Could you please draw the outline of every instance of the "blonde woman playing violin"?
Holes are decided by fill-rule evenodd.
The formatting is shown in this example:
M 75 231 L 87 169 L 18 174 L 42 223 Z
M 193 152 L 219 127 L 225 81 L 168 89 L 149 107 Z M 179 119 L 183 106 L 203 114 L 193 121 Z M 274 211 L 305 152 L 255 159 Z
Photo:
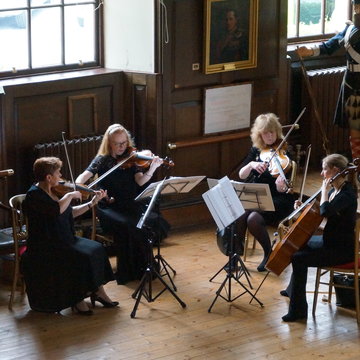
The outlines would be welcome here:
M 275 150 L 283 138 L 282 128 L 278 118 L 274 113 L 268 113 L 257 116 L 251 130 L 251 138 L 253 145 L 241 166 L 239 173 L 240 180 L 261 183 L 265 183 L 269 185 L 275 208 L 275 212 L 263 211 L 264 212 L 247 210 L 237 221 L 237 228 L 238 240 L 243 241 L 247 229 L 260 243 L 264 251 L 264 257 L 257 269 L 259 271 L 265 271 L 265 263 L 271 251 L 271 245 L 266 225 L 276 225 L 283 219 L 293 211 L 294 197 L 287 191 L 289 190 L 287 180 L 276 169 L 273 165 L 270 173 L 270 165 L 267 161 L 272 153 L 271 148 Z M 284 167 L 287 167 L 290 160 L 283 150 L 281 150 L 281 161 L 286 163 Z M 241 251 L 241 244 L 239 242 L 237 252 Z
M 117 259 L 117 271 L 115 275 L 118 284 L 123 284 L 133 280 L 140 279 L 145 270 L 146 262 L 146 255 L 145 248 L 148 235 L 143 230 L 139 230 L 136 226 L 145 209 L 143 203 L 133 201 L 139 192 L 139 188 L 151 180 L 155 171 L 164 161 L 155 155 L 147 169 L 140 168 L 135 165 L 124 168 L 120 167 L 103 178 L 99 183 L 101 188 L 107 191 L 108 197 L 114 201 L 106 203 L 99 203 L 98 214 L 102 228 L 107 232 L 114 234 L 115 248 Z M 76 183 L 85 183 L 95 175 L 101 176 L 118 164 L 119 159 L 126 158 L 129 147 L 133 148 L 134 143 L 128 130 L 119 124 L 111 124 L 105 133 L 97 154 L 85 171 L 76 179 Z M 151 226 L 161 238 L 166 237 L 170 225 L 163 219 L 159 213 L 153 212 L 151 219 Z

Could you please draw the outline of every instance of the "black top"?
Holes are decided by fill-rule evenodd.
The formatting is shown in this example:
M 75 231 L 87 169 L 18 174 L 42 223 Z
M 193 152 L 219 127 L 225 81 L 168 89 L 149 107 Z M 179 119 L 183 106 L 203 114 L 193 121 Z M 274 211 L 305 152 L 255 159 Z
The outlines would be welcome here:
M 72 207 L 70 206 L 60 215 L 60 210 L 59 203 L 51 198 L 46 192 L 37 186 L 33 185 L 28 191 L 24 203 L 24 209 L 27 213 L 29 225 L 28 251 L 39 250 L 44 251 L 54 249 L 59 249 L 67 247 L 75 242 L 74 227 L 74 223 L 72 213 Z
M 275 212 L 261 212 L 264 216 L 265 220 L 268 225 L 274 225 L 283 219 L 287 216 L 293 211 L 294 201 L 294 196 L 291 194 L 278 192 L 276 188 L 276 177 L 273 177 L 268 170 L 267 170 L 260 175 L 257 171 L 253 170 L 245 181 L 250 180 L 255 183 L 261 183 L 268 184 L 269 186 L 273 201 L 274 202 Z M 253 161 L 261 162 L 260 155 L 260 150 L 252 146 L 247 156 L 241 165 L 243 167 Z
M 357 196 L 354 189 L 350 183 L 346 182 L 339 193 L 334 198 L 331 202 L 327 201 L 322 204 L 320 208 L 320 215 L 327 218 L 327 222 L 325 226 L 323 235 L 324 247 L 335 247 L 349 249 L 353 252 L 354 246 L 354 230 L 356 221 L 357 203 Z M 329 191 L 329 196 L 333 193 L 334 189 Z
M 120 205 L 122 203 L 134 200 L 138 193 L 138 186 L 134 179 L 135 173 L 143 171 L 135 166 L 124 169 L 120 167 L 115 170 L 99 182 L 102 188 L 108 192 L 108 196 L 114 198 L 116 203 Z M 100 176 L 107 172 L 110 169 L 117 165 L 118 160 L 109 155 L 97 155 L 92 161 L 86 170 L 90 171 L 93 175 L 97 174 Z

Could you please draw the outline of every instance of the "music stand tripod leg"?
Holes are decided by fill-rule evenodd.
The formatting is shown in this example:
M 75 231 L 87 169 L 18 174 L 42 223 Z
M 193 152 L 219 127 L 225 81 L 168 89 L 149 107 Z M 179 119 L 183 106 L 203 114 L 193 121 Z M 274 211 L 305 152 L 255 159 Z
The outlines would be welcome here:
M 175 292 L 177 289 L 173 280 L 168 269 L 170 269 L 172 272 L 174 277 L 176 274 L 176 272 L 171 266 L 164 258 L 161 254 L 160 251 L 160 242 L 158 242 L 157 249 L 157 253 L 155 256 L 155 260 L 157 260 L 159 265 L 159 272 L 160 276 L 167 276 Z M 162 270 L 163 272 L 164 270 L 165 274 L 161 275 Z
M 136 299 L 135 304 L 130 316 L 133 318 L 135 317 L 138 306 L 143 295 L 148 302 L 152 302 L 164 292 L 167 290 L 171 293 L 184 309 L 186 305 L 176 294 L 168 285 L 163 279 L 161 275 L 154 269 L 153 262 L 153 241 L 150 236 L 147 241 L 147 253 L 148 265 L 138 287 L 131 296 Z M 154 298 L 152 292 L 152 282 L 155 277 L 160 280 L 164 287 Z M 148 287 L 148 292 L 146 288 L 146 287 Z

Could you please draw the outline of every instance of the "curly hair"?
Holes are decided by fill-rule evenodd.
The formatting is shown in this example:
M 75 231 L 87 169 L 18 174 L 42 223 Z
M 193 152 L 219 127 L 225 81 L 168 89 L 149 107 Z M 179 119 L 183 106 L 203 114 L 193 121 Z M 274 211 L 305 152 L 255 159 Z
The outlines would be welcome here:
M 258 148 L 262 150 L 267 147 L 262 138 L 261 134 L 265 132 L 271 131 L 275 132 L 278 140 L 280 140 L 284 137 L 282 133 L 282 127 L 277 116 L 273 113 L 265 113 L 267 114 L 262 114 L 258 116 L 255 120 L 251 130 L 251 139 L 254 147 Z
M 107 129 L 103 137 L 102 141 L 98 150 L 97 155 L 110 155 L 111 153 L 111 148 L 110 144 L 111 136 L 115 134 L 124 133 L 125 133 L 127 137 L 128 145 L 129 146 L 133 147 L 135 145 L 133 140 L 129 131 L 119 124 L 111 124 Z

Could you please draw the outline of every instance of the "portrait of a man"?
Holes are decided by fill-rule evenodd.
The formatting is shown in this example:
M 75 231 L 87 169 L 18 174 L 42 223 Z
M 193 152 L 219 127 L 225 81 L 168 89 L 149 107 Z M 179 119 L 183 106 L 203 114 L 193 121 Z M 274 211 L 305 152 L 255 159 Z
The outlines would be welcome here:
M 205 57 L 206 64 L 205 69 L 207 73 L 252 67 L 256 66 L 257 15 L 257 10 L 258 0 L 205 0 L 206 8 L 206 27 L 205 32 L 206 36 Z

